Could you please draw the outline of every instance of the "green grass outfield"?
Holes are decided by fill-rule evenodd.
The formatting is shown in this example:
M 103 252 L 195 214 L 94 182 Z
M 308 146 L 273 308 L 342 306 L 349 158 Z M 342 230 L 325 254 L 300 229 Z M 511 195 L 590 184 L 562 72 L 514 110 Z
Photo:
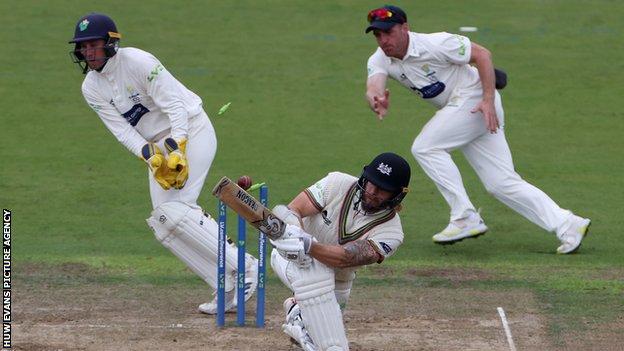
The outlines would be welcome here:
M 226 1 L 182 4 L 170 1 L 98 1 L 95 6 L 84 1 L 0 1 L 0 21 L 3 25 L 0 61 L 0 120 L 3 139 L 0 193 L 0 205 L 13 211 L 13 248 L 15 271 L 28 264 L 84 263 L 109 270 L 111 282 L 122 280 L 165 285 L 202 283 L 155 240 L 144 220 L 151 212 L 145 166 L 121 146 L 84 102 L 79 90 L 83 76 L 67 56 L 76 19 L 93 10 L 110 14 L 123 36 L 122 46 L 135 46 L 154 53 L 178 79 L 200 96 L 217 132 L 219 148 L 199 203 L 213 215 L 217 205 L 209 190 L 223 174 L 234 178 L 244 173 L 269 184 L 271 204 L 287 202 L 305 187 L 334 169 L 354 174 L 377 153 L 390 150 L 407 157 L 414 171 L 402 218 L 407 238 L 398 253 L 385 263 L 400 270 L 415 268 L 476 268 L 494 272 L 499 278 L 468 283 L 484 289 L 532 289 L 547 313 L 554 341 L 570 330 L 587 329 L 622 318 L 624 286 L 623 201 L 624 178 L 622 97 L 624 93 L 623 3 L 616 1 L 477 1 L 397 2 L 407 13 L 414 32 L 457 31 L 460 26 L 478 26 L 479 30 L 468 37 L 492 50 L 495 64 L 509 73 L 509 85 L 502 93 L 506 115 L 506 132 L 518 172 L 563 206 L 593 220 L 592 231 L 577 255 L 555 256 L 558 240 L 490 197 L 460 154 L 455 154 L 474 204 L 482 208 L 491 232 L 478 239 L 447 247 L 435 246 L 430 236 L 447 224 L 448 210 L 443 199 L 409 153 L 411 142 L 435 110 L 392 81 L 390 85 L 392 104 L 387 120 L 378 122 L 365 103 L 366 60 L 376 47 L 373 36 L 364 34 L 366 11 L 383 3 L 368 1 Z M 431 277 L 424 283 L 446 285 L 444 277 Z M 218 109 L 230 100 L 232 104 L 226 113 L 217 117 Z M 375 286 L 374 278 L 362 281 Z

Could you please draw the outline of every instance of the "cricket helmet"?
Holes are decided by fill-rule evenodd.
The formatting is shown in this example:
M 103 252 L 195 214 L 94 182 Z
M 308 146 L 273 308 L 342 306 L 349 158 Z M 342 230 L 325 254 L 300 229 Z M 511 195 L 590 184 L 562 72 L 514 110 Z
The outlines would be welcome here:
M 119 47 L 119 42 L 122 36 L 117 31 L 115 23 L 109 16 L 98 13 L 91 13 L 79 19 L 76 25 L 74 36 L 68 43 L 75 44 L 75 48 L 70 54 L 75 62 L 83 69 L 83 74 L 89 70 L 84 56 L 80 51 L 81 43 L 87 41 L 102 39 L 105 41 L 104 50 L 107 60 L 115 55 Z
M 411 171 L 409 164 L 404 158 L 394 153 L 388 152 L 379 155 L 372 160 L 368 165 L 363 168 L 363 171 L 358 181 L 358 185 L 361 191 L 365 188 L 366 182 L 370 182 L 380 188 L 392 193 L 393 197 L 384 204 L 384 207 L 391 209 L 397 207 L 407 194 L 409 190 L 408 186 L 410 181 Z

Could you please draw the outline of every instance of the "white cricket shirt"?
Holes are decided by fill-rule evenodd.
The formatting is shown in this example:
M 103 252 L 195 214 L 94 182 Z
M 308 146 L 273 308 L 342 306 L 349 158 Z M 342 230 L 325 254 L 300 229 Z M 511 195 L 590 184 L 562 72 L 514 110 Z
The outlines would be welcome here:
M 393 210 L 388 210 L 366 215 L 354 209 L 354 204 L 357 200 L 356 192 L 357 178 L 347 174 L 338 172 L 333 172 L 303 191 L 321 213 L 303 218 L 304 230 L 312 235 L 321 243 L 334 245 L 338 244 L 342 245 L 355 240 L 368 240 L 376 251 L 383 257 L 378 263 L 393 254 L 403 241 L 404 236 L 399 215 Z
M 441 108 L 448 104 L 454 96 L 475 96 L 483 94 L 477 69 L 469 64 L 471 52 L 471 43 L 468 38 L 460 35 L 443 32 L 427 34 L 409 32 L 409 43 L 406 55 L 401 59 L 386 56 L 381 48 L 377 48 L 376 52 L 370 56 L 367 66 L 369 77 L 376 74 L 385 74 L 435 106 Z
M 170 129 L 172 137 L 177 140 L 188 137 L 189 118 L 197 117 L 202 111 L 202 101 L 198 96 L 189 90 L 167 71 L 161 63 L 150 53 L 134 48 L 120 48 L 115 56 L 109 59 L 101 72 L 93 71 L 88 72 L 82 84 L 82 93 L 89 106 L 93 109 L 116 138 L 133 153 L 140 157 L 141 149 L 146 142 L 156 142 L 155 138 L 162 136 L 163 132 Z

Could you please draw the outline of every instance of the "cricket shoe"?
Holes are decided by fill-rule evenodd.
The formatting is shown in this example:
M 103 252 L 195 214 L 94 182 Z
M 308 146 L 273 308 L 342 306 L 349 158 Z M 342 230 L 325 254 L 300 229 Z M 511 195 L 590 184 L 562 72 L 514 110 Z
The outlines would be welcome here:
M 457 220 L 451 221 L 446 228 L 432 237 L 432 238 L 435 243 L 443 245 L 448 244 L 453 244 L 467 238 L 475 238 L 486 233 L 488 229 L 478 212 L 473 212 L 468 217 Z
M 246 254 L 245 265 L 246 265 L 245 274 L 245 297 L 244 302 L 248 301 L 256 290 L 257 286 L 257 266 L 258 260 L 250 254 Z M 237 289 L 235 286 L 232 290 L 225 292 L 225 312 L 232 311 L 237 307 Z M 198 310 L 202 313 L 213 315 L 217 314 L 217 302 L 218 296 L 216 290 L 213 294 L 213 301 L 199 305 Z
M 576 252 L 580 248 L 583 238 L 588 234 L 591 223 L 591 219 L 584 218 L 574 215 L 571 216 L 569 228 L 558 236 L 562 244 L 557 249 L 557 254 L 568 254 Z
M 282 325 L 283 332 L 289 336 L 290 336 L 292 342 L 298 345 L 305 351 L 317 351 L 318 349 L 314 344 L 305 327 L 305 325 L 301 317 L 300 308 L 293 297 L 289 297 L 284 301 L 283 305 L 286 316 L 286 323 Z

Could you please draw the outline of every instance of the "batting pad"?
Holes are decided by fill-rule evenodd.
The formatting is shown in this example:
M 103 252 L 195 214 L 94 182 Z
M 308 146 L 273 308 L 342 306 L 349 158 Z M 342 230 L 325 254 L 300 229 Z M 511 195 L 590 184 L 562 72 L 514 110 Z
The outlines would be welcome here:
M 146 220 L 154 232 L 157 239 L 176 256 L 181 260 L 195 273 L 208 283 L 212 288 L 216 289 L 217 283 L 218 230 L 218 224 L 210 216 L 205 216 L 201 210 L 192 208 L 181 202 L 165 202 L 152 211 L 152 216 Z M 235 288 L 238 251 L 232 244 L 226 242 L 226 273 L 225 290 L 229 291 Z
M 348 350 L 348 342 L 344 328 L 342 314 L 335 295 L 334 288 L 335 288 L 333 271 L 320 262 L 315 260 L 308 269 L 298 269 L 300 275 L 292 284 L 294 291 L 296 300 L 300 307 L 302 319 L 315 345 L 322 350 Z
M 337 301 L 342 311 L 344 311 L 350 295 L 352 284 L 355 278 L 355 271 L 348 269 L 339 269 L 335 271 L 335 293 Z

